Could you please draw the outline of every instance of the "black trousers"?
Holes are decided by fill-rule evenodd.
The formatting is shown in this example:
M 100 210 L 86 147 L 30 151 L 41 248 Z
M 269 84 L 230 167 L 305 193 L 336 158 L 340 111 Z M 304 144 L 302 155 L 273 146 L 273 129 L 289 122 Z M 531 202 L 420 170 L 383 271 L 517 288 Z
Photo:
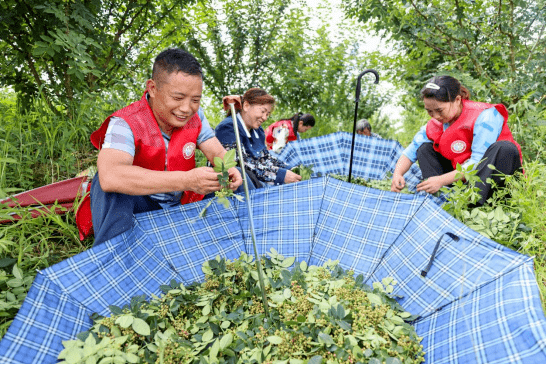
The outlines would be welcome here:
M 508 141 L 497 141 L 488 148 L 484 155 L 482 160 L 476 168 L 478 172 L 477 175 L 481 180 L 476 186 L 480 188 L 481 199 L 476 204 L 476 206 L 482 206 L 492 195 L 492 189 L 491 184 L 487 183 L 487 179 L 491 178 L 495 183 L 499 187 L 504 185 L 504 180 L 499 176 L 501 172 L 505 175 L 511 175 L 516 171 L 522 167 L 518 150 L 515 144 Z M 425 143 L 417 150 L 417 155 L 423 178 L 426 179 L 433 176 L 439 176 L 454 170 L 450 161 L 434 150 L 432 143 Z M 488 168 L 490 164 L 496 166 L 495 170 Z

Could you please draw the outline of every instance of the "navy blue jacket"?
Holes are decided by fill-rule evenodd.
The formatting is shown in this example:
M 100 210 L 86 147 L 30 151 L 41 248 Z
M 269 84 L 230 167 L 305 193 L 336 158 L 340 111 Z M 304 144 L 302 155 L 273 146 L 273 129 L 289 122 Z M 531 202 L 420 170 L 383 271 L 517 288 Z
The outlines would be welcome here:
M 241 123 L 238 123 L 238 130 L 243 150 L 244 158 L 246 167 L 254 173 L 259 180 L 267 184 L 272 184 L 279 185 L 284 183 L 285 177 L 287 171 L 285 163 L 279 160 L 270 154 L 265 144 L 265 131 L 260 127 L 251 131 L 251 138 L 247 137 L 247 133 Z M 216 137 L 227 150 L 236 148 L 236 139 L 233 127 L 233 120 L 231 116 L 227 116 L 215 129 Z

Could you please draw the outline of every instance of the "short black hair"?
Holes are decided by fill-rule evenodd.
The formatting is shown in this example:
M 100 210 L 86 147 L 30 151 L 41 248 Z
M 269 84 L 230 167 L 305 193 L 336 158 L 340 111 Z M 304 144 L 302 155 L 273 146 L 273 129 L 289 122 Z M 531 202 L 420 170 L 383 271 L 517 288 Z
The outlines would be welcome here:
M 195 57 L 185 50 L 178 48 L 170 48 L 161 52 L 156 58 L 153 66 L 152 75 L 152 79 L 157 82 L 161 82 L 164 74 L 169 75 L 173 73 L 183 72 L 189 75 L 193 75 L 203 77 L 201 66 Z

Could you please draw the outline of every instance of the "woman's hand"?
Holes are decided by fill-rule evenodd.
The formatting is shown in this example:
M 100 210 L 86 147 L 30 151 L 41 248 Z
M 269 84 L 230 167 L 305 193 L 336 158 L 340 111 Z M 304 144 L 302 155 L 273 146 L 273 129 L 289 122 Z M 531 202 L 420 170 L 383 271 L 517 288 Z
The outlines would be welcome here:
M 242 177 L 239 171 L 236 167 L 233 167 L 228 170 L 230 181 L 229 188 L 233 191 L 235 191 L 242 183 Z
M 284 182 L 287 184 L 290 183 L 301 181 L 301 176 L 289 170 L 287 170 Z
M 431 194 L 435 194 L 442 187 L 445 185 L 444 181 L 443 176 L 433 176 L 422 182 L 417 185 L 417 191 L 424 191 Z
M 406 183 L 404 177 L 402 176 L 404 175 L 394 174 L 392 178 L 391 189 L 392 192 L 402 192 L 400 191 L 404 188 Z
M 401 155 L 401 156 L 397 162 L 393 174 L 391 187 L 391 191 L 395 192 L 399 192 L 405 187 L 405 183 L 404 174 L 411 168 L 412 162 L 405 155 Z
M 226 110 L 230 109 L 229 103 L 234 103 L 234 108 L 237 109 L 241 109 L 241 97 L 238 95 L 229 95 L 224 97 L 223 96 L 222 102 L 223 100 L 223 106 L 224 110 Z

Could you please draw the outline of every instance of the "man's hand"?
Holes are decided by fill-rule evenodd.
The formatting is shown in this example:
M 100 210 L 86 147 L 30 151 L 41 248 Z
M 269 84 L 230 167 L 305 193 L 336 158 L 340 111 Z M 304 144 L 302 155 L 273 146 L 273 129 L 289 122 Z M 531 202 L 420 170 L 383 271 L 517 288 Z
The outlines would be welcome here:
M 242 177 L 237 168 L 233 167 L 228 170 L 230 181 L 229 188 L 233 191 L 235 191 L 242 183 Z
M 405 186 L 406 183 L 404 178 L 402 175 L 396 174 L 392 176 L 391 191 L 394 192 L 401 192 L 401 191 Z
M 212 167 L 200 167 L 191 170 L 185 173 L 190 174 L 191 186 L 191 190 L 199 194 L 205 195 L 216 191 L 220 191 L 221 187 L 218 181 L 218 173 L 214 171 Z
M 424 191 L 428 193 L 433 194 L 440 190 L 441 187 L 444 186 L 444 182 L 442 176 L 433 176 L 424 181 L 417 185 L 417 191 Z
M 291 183 L 301 181 L 301 176 L 289 170 L 287 170 L 284 182 L 288 184 L 289 183 Z
M 236 109 L 241 109 L 241 97 L 238 95 L 230 95 L 223 97 L 223 109 L 226 110 L 230 109 L 229 103 L 234 103 L 235 110 Z

